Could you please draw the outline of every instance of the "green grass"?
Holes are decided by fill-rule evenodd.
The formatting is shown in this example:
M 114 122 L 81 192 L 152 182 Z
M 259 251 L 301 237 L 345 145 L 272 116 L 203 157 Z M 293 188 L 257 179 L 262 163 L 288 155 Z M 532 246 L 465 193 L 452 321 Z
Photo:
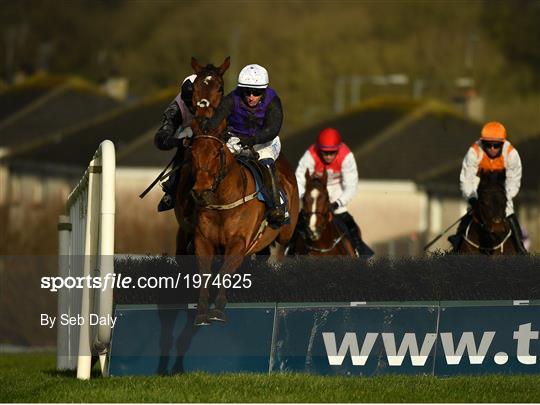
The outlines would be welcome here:
M 276 374 L 272 375 L 250 374 L 231 374 L 213 375 L 202 373 L 193 373 L 168 377 L 128 377 L 94 378 L 89 381 L 79 381 L 70 373 L 59 373 L 55 371 L 55 358 L 53 354 L 12 354 L 0 356 L 0 402 L 300 402 L 540 402 L 540 376 L 495 376 L 443 378 L 402 376 L 360 377 L 326 377 L 298 374 Z

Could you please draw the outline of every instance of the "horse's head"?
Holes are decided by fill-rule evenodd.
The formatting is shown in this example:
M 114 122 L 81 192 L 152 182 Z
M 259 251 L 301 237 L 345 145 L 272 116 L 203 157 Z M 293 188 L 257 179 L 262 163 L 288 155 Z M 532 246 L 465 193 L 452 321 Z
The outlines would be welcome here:
M 193 187 L 193 195 L 196 202 L 200 205 L 214 204 L 216 199 L 215 193 L 221 181 L 226 176 L 227 164 L 230 154 L 221 136 L 226 126 L 226 119 L 215 130 L 208 134 L 203 132 L 200 123 L 203 118 L 210 118 L 220 103 L 223 96 L 224 86 L 223 75 L 230 65 L 230 58 L 227 57 L 219 68 L 211 64 L 204 67 L 193 57 L 191 64 L 197 76 L 194 83 L 193 104 L 195 108 L 195 119 L 191 126 L 194 134 L 192 146 L 192 167 L 195 178 L 195 183 Z
M 196 127 L 193 129 L 195 133 L 199 129 L 198 125 L 203 117 L 209 118 L 213 115 L 215 110 L 219 105 L 223 96 L 224 88 L 224 82 L 223 75 L 230 66 L 230 59 L 228 56 L 219 67 L 209 64 L 203 67 L 195 58 L 192 58 L 191 65 L 197 76 L 194 82 L 193 100 L 193 106 L 195 107 Z M 223 132 L 223 127 L 214 130 L 217 134 Z
M 505 172 L 484 172 L 480 174 L 480 182 L 478 188 L 478 204 L 475 215 L 482 225 L 485 230 L 491 234 L 496 234 L 506 232 L 506 206 L 507 202 L 505 188 Z
M 311 175 L 307 169 L 305 174 L 306 180 L 306 184 L 305 193 L 302 200 L 304 213 L 308 236 L 310 240 L 315 241 L 320 239 L 324 230 L 329 222 L 331 221 L 330 202 L 327 189 L 327 172 L 325 169 L 322 176 Z

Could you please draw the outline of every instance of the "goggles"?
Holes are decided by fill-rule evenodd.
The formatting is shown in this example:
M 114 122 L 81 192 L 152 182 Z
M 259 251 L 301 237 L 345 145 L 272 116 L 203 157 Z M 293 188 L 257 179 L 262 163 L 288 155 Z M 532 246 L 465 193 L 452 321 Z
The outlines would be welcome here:
M 245 97 L 252 95 L 256 97 L 260 96 L 264 93 L 266 89 L 262 88 L 255 88 L 241 87 L 240 90 L 241 94 Z
M 491 141 L 482 141 L 482 146 L 486 149 L 492 148 L 496 149 L 500 149 L 503 145 L 503 142 Z
M 321 148 L 320 153 L 323 155 L 332 155 L 337 154 L 338 151 L 336 150 L 322 150 Z

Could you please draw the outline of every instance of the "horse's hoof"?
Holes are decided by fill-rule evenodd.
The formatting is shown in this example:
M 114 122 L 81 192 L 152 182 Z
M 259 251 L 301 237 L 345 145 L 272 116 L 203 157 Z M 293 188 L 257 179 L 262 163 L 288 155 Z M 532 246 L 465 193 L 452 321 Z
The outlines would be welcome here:
M 220 310 L 216 309 L 213 309 L 210 313 L 209 319 L 211 320 L 209 321 L 226 322 L 226 318 L 224 312 Z
M 205 326 L 210 325 L 210 321 L 209 320 L 208 315 L 204 314 L 205 315 L 197 315 L 195 321 L 195 326 Z

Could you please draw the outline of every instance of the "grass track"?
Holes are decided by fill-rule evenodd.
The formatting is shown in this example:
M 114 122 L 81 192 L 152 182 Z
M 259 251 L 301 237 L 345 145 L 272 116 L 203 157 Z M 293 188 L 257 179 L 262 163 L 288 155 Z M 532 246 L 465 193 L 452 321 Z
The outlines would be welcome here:
M 53 354 L 2 354 L 0 358 L 0 402 L 242 402 L 540 402 L 540 376 L 493 376 L 444 378 L 404 376 L 386 376 L 366 378 L 352 377 L 325 377 L 301 374 L 276 374 L 272 375 L 250 374 L 233 374 L 213 375 L 202 373 L 193 373 L 168 377 L 133 377 L 95 378 L 89 381 L 77 381 L 71 373 L 59 373 L 55 371 L 55 358 Z

